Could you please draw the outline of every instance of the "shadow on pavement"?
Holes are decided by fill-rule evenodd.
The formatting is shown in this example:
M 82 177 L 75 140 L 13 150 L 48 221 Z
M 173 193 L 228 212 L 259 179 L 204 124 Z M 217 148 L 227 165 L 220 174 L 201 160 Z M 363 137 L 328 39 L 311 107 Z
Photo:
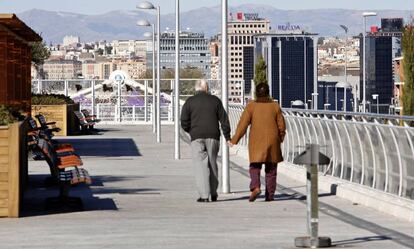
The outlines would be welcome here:
M 159 189 L 143 188 L 127 188 L 109 187 L 112 183 L 134 180 L 144 177 L 105 176 L 92 176 L 92 185 L 76 185 L 71 187 L 69 195 L 73 197 L 79 197 L 83 200 L 84 209 L 82 212 L 102 210 L 117 211 L 118 209 L 113 199 L 111 198 L 100 198 L 99 195 L 117 194 L 124 195 L 160 195 Z M 28 188 L 24 196 L 21 207 L 21 217 L 43 216 L 53 214 L 79 212 L 75 210 L 71 210 L 67 208 L 60 208 L 53 210 L 45 210 L 46 198 L 58 196 L 59 192 L 59 188 L 57 184 L 52 182 L 50 175 L 44 174 L 40 174 L 38 175 L 30 175 L 29 178 Z
M 275 200 L 275 201 L 279 201 L 298 200 L 306 200 L 306 195 L 296 194 L 289 195 L 291 194 L 278 194 L 274 196 Z M 240 193 L 246 193 L 247 195 L 245 196 L 234 198 L 225 199 L 221 200 L 220 199 L 217 201 L 223 201 L 223 202 L 227 201 L 231 201 L 248 200 L 249 198 L 250 192 L 248 191 L 237 191 Z M 326 194 L 319 194 L 319 197 L 325 197 L 333 195 L 330 193 L 324 193 Z M 264 195 L 262 191 L 262 194 L 257 198 L 259 202 L 261 200 L 259 199 L 264 199 Z
M 392 240 L 392 238 L 387 236 L 371 236 L 367 237 L 360 237 L 352 239 L 347 240 L 335 241 L 332 242 L 332 246 L 336 246 L 351 245 L 356 244 L 369 242 L 373 241 L 377 241 Z
M 75 149 L 77 154 L 82 157 L 83 156 L 106 157 L 135 157 L 142 156 L 138 148 L 135 143 L 132 139 L 96 139 L 97 138 L 89 139 L 76 139 L 70 138 L 68 139 L 59 139 L 58 141 L 61 143 L 70 143 Z

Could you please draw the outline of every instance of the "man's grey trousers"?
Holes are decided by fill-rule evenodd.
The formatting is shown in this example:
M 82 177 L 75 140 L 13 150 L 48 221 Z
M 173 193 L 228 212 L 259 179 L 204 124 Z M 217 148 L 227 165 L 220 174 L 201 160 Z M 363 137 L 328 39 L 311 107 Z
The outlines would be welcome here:
M 220 145 L 219 140 L 208 138 L 210 139 L 197 139 L 191 142 L 192 157 L 194 168 L 197 189 L 199 194 L 201 198 L 206 199 L 210 196 L 217 196 L 217 189 L 219 184 L 218 179 L 218 174 L 217 157 Z

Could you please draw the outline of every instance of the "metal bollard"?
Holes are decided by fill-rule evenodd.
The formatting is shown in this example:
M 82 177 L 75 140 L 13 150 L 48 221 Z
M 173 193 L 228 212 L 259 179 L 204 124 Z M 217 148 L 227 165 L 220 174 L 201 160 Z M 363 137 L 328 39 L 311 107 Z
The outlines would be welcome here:
M 328 157 L 319 152 L 320 146 L 316 144 L 307 145 L 307 149 L 294 159 L 294 164 L 306 165 L 307 169 L 307 224 L 308 236 L 295 238 L 295 246 L 298 247 L 312 248 L 329 247 L 331 246 L 331 239 L 328 237 L 318 237 L 318 229 L 319 219 L 318 212 L 319 208 L 318 201 L 318 165 L 322 165 L 329 164 L 330 160 Z

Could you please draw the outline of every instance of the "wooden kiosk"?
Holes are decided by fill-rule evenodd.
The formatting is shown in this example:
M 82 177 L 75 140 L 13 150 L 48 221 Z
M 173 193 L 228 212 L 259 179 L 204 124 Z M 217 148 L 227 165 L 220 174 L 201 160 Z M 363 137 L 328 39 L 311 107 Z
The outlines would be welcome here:
M 41 37 L 13 14 L 0 14 L 0 105 L 2 104 L 15 107 L 28 113 L 30 112 L 31 98 L 31 53 L 30 42 L 42 41 Z M 6 126 L 0 126 L 0 217 L 19 217 L 20 206 L 22 195 L 27 179 L 27 147 L 25 122 L 17 122 Z

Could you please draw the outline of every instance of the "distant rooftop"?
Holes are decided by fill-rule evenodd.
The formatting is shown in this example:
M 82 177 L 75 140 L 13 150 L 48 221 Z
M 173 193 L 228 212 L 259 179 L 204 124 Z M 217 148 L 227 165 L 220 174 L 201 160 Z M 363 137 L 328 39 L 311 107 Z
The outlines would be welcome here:
M 200 32 L 182 31 L 180 31 L 180 37 L 183 38 L 205 38 L 204 33 Z M 175 33 L 176 32 L 167 30 L 162 33 L 161 38 L 175 38 Z

